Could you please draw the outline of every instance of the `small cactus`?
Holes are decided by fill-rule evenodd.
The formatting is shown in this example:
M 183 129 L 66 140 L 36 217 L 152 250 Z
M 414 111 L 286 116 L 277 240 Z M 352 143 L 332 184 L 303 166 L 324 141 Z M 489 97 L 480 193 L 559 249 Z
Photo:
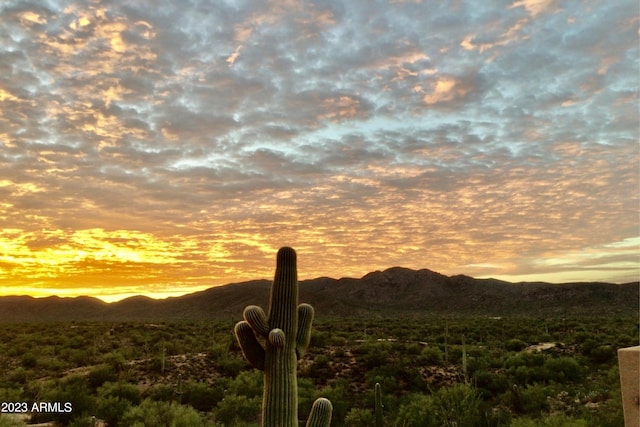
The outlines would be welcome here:
M 383 427 L 383 409 L 382 398 L 381 387 L 380 383 L 376 383 L 375 386 L 375 427 Z
M 246 307 L 243 314 L 244 320 L 237 323 L 234 328 L 235 334 L 244 356 L 251 365 L 264 372 L 264 381 L 262 411 L 262 427 L 298 427 L 297 364 L 298 360 L 304 353 L 310 342 L 311 326 L 314 314 L 313 307 L 308 304 L 298 304 L 297 254 L 292 248 L 284 247 L 278 251 L 274 280 L 271 289 L 268 316 L 260 306 L 251 305 Z M 314 402 L 306 427 L 330 427 L 332 407 L 330 400 L 320 398 Z M 261 339 L 266 343 L 263 347 Z

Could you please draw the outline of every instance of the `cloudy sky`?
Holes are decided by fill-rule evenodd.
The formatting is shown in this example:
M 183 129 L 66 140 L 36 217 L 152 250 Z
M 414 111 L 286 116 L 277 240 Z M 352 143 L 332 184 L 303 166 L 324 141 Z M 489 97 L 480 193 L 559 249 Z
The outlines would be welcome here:
M 225 283 L 272 277 L 277 248 L 288 244 L 298 250 L 300 278 L 359 276 L 395 265 L 516 281 L 637 281 L 639 273 L 639 85 L 638 4 L 636 0 L 339 1 L 5 0 L 0 5 L 0 275 L 2 294 L 61 295 L 89 294 L 110 300 L 133 294 L 175 295 Z

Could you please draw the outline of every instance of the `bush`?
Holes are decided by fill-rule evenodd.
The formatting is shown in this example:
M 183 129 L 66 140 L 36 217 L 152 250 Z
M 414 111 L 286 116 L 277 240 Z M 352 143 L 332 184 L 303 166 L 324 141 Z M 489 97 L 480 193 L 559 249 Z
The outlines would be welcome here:
M 439 348 L 433 347 L 427 347 L 423 348 L 418 359 L 421 364 L 428 365 L 441 365 L 443 361 L 444 357 L 443 353 Z
M 106 354 L 103 358 L 104 363 L 110 366 L 117 371 L 121 371 L 125 365 L 126 361 L 125 357 L 119 352 L 113 352 Z
M 512 420 L 510 427 L 587 427 L 588 425 L 585 420 L 571 418 L 564 415 L 551 415 L 546 417 L 533 419 L 529 418 L 521 418 Z
M 182 395 L 182 404 L 188 404 L 198 411 L 207 412 L 211 411 L 224 397 L 224 387 L 220 384 L 209 385 L 202 382 L 192 382 L 186 384 Z
M 192 408 L 168 402 L 157 402 L 146 399 L 138 406 L 129 408 L 122 418 L 121 425 L 131 427 L 186 427 L 201 426 L 203 423 L 198 413 Z
M 236 377 L 241 371 L 246 370 L 248 366 L 246 361 L 242 358 L 234 354 L 229 354 L 217 360 L 217 364 L 220 371 L 223 375 L 230 377 Z
M 102 364 L 97 366 L 90 370 L 88 377 L 88 383 L 91 388 L 96 389 L 102 385 L 107 382 L 113 382 L 117 380 L 117 374 L 114 368 L 106 364 Z
M 572 381 L 576 381 L 582 378 L 583 374 L 583 370 L 579 363 L 574 359 L 570 357 L 561 357 L 559 358 L 551 358 L 546 361 L 544 366 L 549 377 L 548 379 L 558 382 Z
M 113 396 L 102 398 L 97 400 L 96 414 L 98 418 L 106 421 L 109 427 L 118 427 L 127 424 L 122 424 L 121 421 L 125 414 L 132 406 L 130 401 Z
M 388 364 L 389 360 L 389 356 L 392 351 L 392 345 L 387 342 L 365 342 L 357 349 L 357 353 L 360 355 L 359 360 L 359 364 L 367 370 L 370 370 L 374 368 Z
M 610 362 L 615 359 L 616 353 L 611 345 L 600 345 L 591 349 L 589 355 L 590 359 L 596 363 L 606 363 Z
M 505 349 L 509 351 L 513 351 L 517 352 L 522 350 L 525 349 L 528 345 L 527 343 L 521 340 L 517 339 L 509 339 L 505 344 Z
M 0 427 L 26 427 L 27 425 L 25 422 L 16 417 L 12 415 L 4 414 L 0 414 Z
M 320 354 L 314 358 L 312 363 L 309 367 L 308 372 L 308 376 L 314 379 L 318 380 L 322 383 L 326 382 L 329 377 L 330 371 L 329 359 L 327 356 Z
M 400 406 L 396 420 L 396 425 L 400 427 L 409 427 L 414 426 L 429 427 L 436 426 L 435 422 L 432 418 L 432 404 L 431 400 L 428 396 L 419 394 L 409 395 L 408 402 Z
M 347 414 L 344 421 L 346 426 L 353 427 L 369 427 L 375 424 L 375 417 L 371 410 L 364 409 L 360 408 L 352 408 Z
M 98 397 L 115 397 L 129 401 L 132 405 L 140 405 L 142 398 L 138 387 L 132 384 L 119 382 L 115 383 L 111 382 L 107 382 L 98 389 Z
M 261 397 L 263 392 L 263 372 L 256 370 L 249 371 L 244 371 L 240 373 L 228 383 L 228 390 L 230 394 L 235 394 L 239 396 L 245 396 L 249 398 L 257 397 Z
M 72 412 L 48 413 L 34 413 L 32 416 L 32 421 L 41 422 L 53 420 L 61 424 L 66 425 L 76 418 L 94 413 L 95 407 L 95 400 L 88 385 L 87 378 L 79 375 L 72 375 L 59 382 L 55 383 L 55 388 L 44 393 L 40 401 L 57 402 L 70 402 L 73 408 Z
M 21 362 L 23 367 L 28 369 L 31 368 L 35 368 L 38 363 L 38 359 L 36 355 L 31 352 L 26 352 L 22 357 Z
M 549 403 L 547 397 L 551 394 L 544 385 L 538 384 L 533 384 L 523 388 L 516 386 L 512 387 L 511 398 L 511 406 L 515 413 L 528 414 L 537 416 L 541 413 L 549 410 Z
M 432 404 L 434 415 L 437 421 L 437 425 L 442 426 L 475 427 L 482 425 L 483 417 L 480 406 L 481 400 L 477 391 L 473 388 L 464 384 L 457 384 L 450 387 L 446 387 L 439 390 L 432 396 Z
M 226 396 L 223 400 L 219 402 L 214 412 L 216 421 L 220 422 L 226 426 L 234 426 L 238 425 L 245 426 L 250 423 L 257 423 L 261 410 L 261 399 L 257 397 L 252 398 L 231 394 Z

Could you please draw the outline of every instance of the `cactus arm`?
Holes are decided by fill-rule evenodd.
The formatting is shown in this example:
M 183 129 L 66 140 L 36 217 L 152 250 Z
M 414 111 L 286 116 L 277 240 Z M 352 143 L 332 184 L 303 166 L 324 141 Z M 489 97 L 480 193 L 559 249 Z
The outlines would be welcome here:
M 298 314 L 299 322 L 296 340 L 296 355 L 299 360 L 304 354 L 310 343 L 311 329 L 314 316 L 314 310 L 311 305 L 303 303 L 298 306 Z
M 251 305 L 246 307 L 243 313 L 243 317 L 249 324 L 256 334 L 266 338 L 269 334 L 269 328 L 267 319 L 264 310 L 260 307 L 255 305 Z
M 271 346 L 277 349 L 282 348 L 284 347 L 286 339 L 283 331 L 277 328 L 272 330 L 269 334 L 268 339 Z
M 328 399 L 324 398 L 318 398 L 314 403 L 311 410 L 309 418 L 306 424 L 306 427 L 329 427 L 331 423 L 332 412 L 333 408 L 331 403 Z
M 265 350 L 257 339 L 253 330 L 247 321 L 241 321 L 236 324 L 234 331 L 243 354 L 249 363 L 257 369 L 264 371 L 265 363 Z

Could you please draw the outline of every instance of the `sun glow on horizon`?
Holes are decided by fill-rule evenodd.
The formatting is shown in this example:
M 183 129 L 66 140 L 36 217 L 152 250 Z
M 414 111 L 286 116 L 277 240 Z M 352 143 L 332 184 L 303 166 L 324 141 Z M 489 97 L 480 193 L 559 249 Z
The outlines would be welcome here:
M 177 297 L 222 285 L 272 277 L 274 251 L 258 250 L 266 256 L 260 269 L 256 267 L 257 263 L 239 258 L 239 254 L 219 242 L 206 249 L 194 242 L 177 244 L 160 241 L 148 233 L 120 230 L 108 232 L 100 228 L 73 232 L 65 240 L 61 233 L 46 233 L 46 238 L 33 240 L 33 236 L 23 235 L 18 239 L 15 230 L 4 230 L 0 242 L 2 253 L 0 260 L 5 266 L 0 272 L 4 285 L 0 295 L 27 295 L 38 298 L 53 296 L 68 297 L 91 296 L 110 303 L 134 296 L 145 296 L 155 299 Z M 510 263 L 475 263 L 458 266 L 452 269 L 433 269 L 438 272 L 449 275 L 463 274 L 478 278 L 492 278 L 513 282 L 540 282 L 557 283 L 580 282 L 601 282 L 624 283 L 636 281 L 640 278 L 638 265 L 629 258 L 636 255 L 640 238 L 636 237 L 577 251 L 550 253 L 530 262 L 529 272 L 516 272 L 523 267 Z M 336 271 L 333 264 L 328 271 L 327 264 L 318 264 L 318 259 L 303 246 L 299 248 L 300 280 L 322 277 L 360 277 L 372 271 L 385 269 L 391 266 L 357 269 L 345 267 L 344 271 Z M 245 236 L 240 241 L 239 245 L 261 245 Z M 201 258 L 194 257 L 192 249 L 201 248 Z M 405 267 L 416 269 L 433 267 L 415 264 Z M 333 246 L 328 241 L 321 245 L 328 250 Z M 209 270 L 218 268 L 218 275 L 213 275 Z
M 3 37 L 0 54 L 11 66 L 0 87 L 0 293 L 71 296 L 85 294 L 112 301 L 136 294 L 163 298 L 213 286 L 272 276 L 275 254 L 282 245 L 298 250 L 300 277 L 355 277 L 396 266 L 455 275 L 523 280 L 620 282 L 639 275 L 638 205 L 639 189 L 637 19 L 633 2 L 600 2 L 587 9 L 576 3 L 559 8 L 553 0 L 520 0 L 463 5 L 444 0 L 436 13 L 411 1 L 395 1 L 372 8 L 360 0 L 338 12 L 324 3 L 265 8 L 258 2 L 222 2 L 207 12 L 159 0 L 149 9 L 144 2 L 71 0 L 39 7 L 33 1 L 3 9 Z M 540 51 L 549 66 L 540 67 Z

